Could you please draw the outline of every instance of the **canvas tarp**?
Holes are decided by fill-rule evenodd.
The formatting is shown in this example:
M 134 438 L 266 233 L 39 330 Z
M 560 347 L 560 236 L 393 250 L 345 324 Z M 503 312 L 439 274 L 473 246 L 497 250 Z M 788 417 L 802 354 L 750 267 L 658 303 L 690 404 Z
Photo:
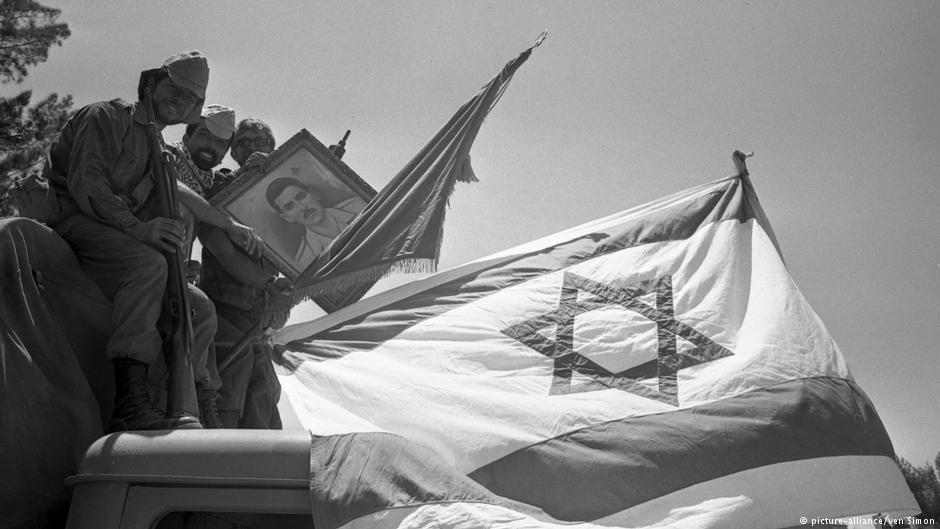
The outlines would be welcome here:
M 0 219 L 0 351 L 0 464 L 4 478 L 0 483 L 0 527 L 40 526 L 60 526 L 66 511 L 69 492 L 63 479 L 75 470 L 88 445 L 102 434 L 102 416 L 110 413 L 109 406 L 113 389 L 112 371 L 104 354 L 111 304 L 82 269 L 66 242 L 46 226 L 25 218 Z

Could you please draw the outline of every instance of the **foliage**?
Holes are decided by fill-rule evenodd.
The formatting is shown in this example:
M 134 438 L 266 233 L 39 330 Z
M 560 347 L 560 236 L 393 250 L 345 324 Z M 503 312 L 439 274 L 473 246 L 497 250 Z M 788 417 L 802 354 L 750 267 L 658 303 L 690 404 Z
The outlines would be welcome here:
M 49 48 L 54 45 L 61 46 L 64 39 L 70 36 L 70 31 L 66 23 L 56 23 L 61 10 L 46 7 L 33 0 L 1 0 L 0 5 L 0 83 L 16 82 L 20 84 L 27 74 L 27 67 L 47 61 Z
M 938 479 L 938 470 L 940 470 L 940 452 L 936 459 L 937 468 L 928 462 L 922 467 L 916 466 L 902 458 L 898 457 L 898 462 L 905 479 L 922 511 L 920 519 L 935 519 L 940 518 L 940 479 Z
M 59 97 L 55 92 L 33 106 L 29 106 L 32 90 L 26 90 L 11 98 L 0 97 L 0 216 L 14 213 L 3 198 L 16 179 L 41 170 L 45 152 L 67 119 L 72 105 L 72 96 Z M 67 24 L 57 22 L 60 10 L 46 7 L 32 0 L 0 0 L 0 83 L 21 83 L 27 75 L 27 67 L 46 61 L 51 46 L 60 46 L 70 34 Z
M 31 91 L 25 91 L 12 98 L 0 98 L 0 173 L 6 178 L 14 178 L 32 169 L 41 162 L 51 139 L 55 136 L 65 123 L 72 103 L 71 95 L 60 98 L 54 92 L 31 108 L 27 106 L 31 97 Z

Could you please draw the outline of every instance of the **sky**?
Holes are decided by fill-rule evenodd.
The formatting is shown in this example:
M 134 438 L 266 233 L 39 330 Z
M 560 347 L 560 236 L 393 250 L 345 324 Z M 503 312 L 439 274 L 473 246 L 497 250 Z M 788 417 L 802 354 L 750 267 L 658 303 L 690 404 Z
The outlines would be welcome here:
M 199 48 L 208 58 L 211 71 L 206 103 L 221 103 L 271 124 L 280 143 L 304 127 L 327 146 L 351 129 L 344 161 L 377 190 L 387 183 L 459 107 L 545 29 L 549 36 L 520 70 L 482 128 L 471 153 L 478 184 L 459 184 L 448 211 L 440 266 L 441 270 L 733 173 L 732 151 L 754 151 L 747 164 L 761 202 L 772 224 L 791 275 L 841 347 L 858 382 L 876 406 L 900 456 L 921 465 L 940 453 L 940 394 L 937 382 L 940 335 L 940 177 L 940 100 L 940 3 L 931 1 L 639 2 L 617 1 L 422 1 L 160 2 L 100 1 L 45 0 L 44 4 L 60 9 L 73 34 L 19 86 L 3 86 L 1 94 L 31 88 L 36 99 L 49 93 L 72 94 L 77 106 L 118 97 L 134 100 L 138 74 L 180 51 Z M 181 126 L 165 130 L 166 139 L 179 139 Z

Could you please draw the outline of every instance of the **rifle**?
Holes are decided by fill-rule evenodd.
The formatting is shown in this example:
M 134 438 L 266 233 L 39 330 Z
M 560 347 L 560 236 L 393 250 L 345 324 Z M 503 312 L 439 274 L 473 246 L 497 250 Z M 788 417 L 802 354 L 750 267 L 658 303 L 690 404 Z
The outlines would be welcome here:
M 168 278 L 164 301 L 164 314 L 169 320 L 170 330 L 168 339 L 164 340 L 164 357 L 167 364 L 168 379 L 165 417 L 170 419 L 192 414 L 185 412 L 185 402 L 195 403 L 195 386 L 191 362 L 193 338 L 192 316 L 189 301 L 185 257 L 180 250 L 174 253 L 162 252 L 167 262 Z M 180 219 L 176 182 L 167 171 L 162 136 L 157 126 L 154 113 L 151 88 L 147 86 L 144 90 L 144 102 L 148 121 L 147 128 L 151 145 L 151 167 L 155 185 L 154 189 L 159 216 L 172 219 Z

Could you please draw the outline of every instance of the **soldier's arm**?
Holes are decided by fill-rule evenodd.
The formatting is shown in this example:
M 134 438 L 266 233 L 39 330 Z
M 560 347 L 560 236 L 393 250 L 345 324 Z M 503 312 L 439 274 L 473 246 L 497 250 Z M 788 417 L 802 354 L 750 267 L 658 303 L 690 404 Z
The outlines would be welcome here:
M 238 222 L 207 202 L 204 198 L 184 184 L 178 181 L 179 200 L 192 211 L 197 220 L 201 223 L 212 225 L 222 229 L 227 234 L 231 241 L 241 245 L 251 255 L 260 256 L 263 249 L 263 242 L 261 238 L 253 229 Z
M 84 108 L 81 116 L 76 116 L 80 121 L 74 137 L 69 155 L 67 185 L 70 194 L 84 214 L 125 231 L 140 222 L 121 198 L 115 194 L 108 179 L 123 149 L 123 135 L 131 125 L 131 118 L 129 113 L 108 103 L 96 103 Z M 147 156 L 149 152 L 145 150 L 134 155 Z
M 132 125 L 130 113 L 110 102 L 89 105 L 76 117 L 79 121 L 71 146 L 66 184 L 70 194 L 82 212 L 89 216 L 123 231 L 134 238 L 158 249 L 174 253 L 182 241 L 184 233 L 183 225 L 177 220 L 158 217 L 145 221 L 138 220 L 125 201 L 114 192 L 109 177 L 116 168 L 122 154 L 131 157 L 149 157 L 149 150 L 141 146 L 139 152 L 124 152 L 124 136 Z
M 239 281 L 255 288 L 264 289 L 275 275 L 264 270 L 259 261 L 251 258 L 243 252 L 239 250 L 225 232 L 218 227 L 206 224 L 200 224 L 198 234 L 200 240 L 206 249 L 210 251 L 226 271 Z

